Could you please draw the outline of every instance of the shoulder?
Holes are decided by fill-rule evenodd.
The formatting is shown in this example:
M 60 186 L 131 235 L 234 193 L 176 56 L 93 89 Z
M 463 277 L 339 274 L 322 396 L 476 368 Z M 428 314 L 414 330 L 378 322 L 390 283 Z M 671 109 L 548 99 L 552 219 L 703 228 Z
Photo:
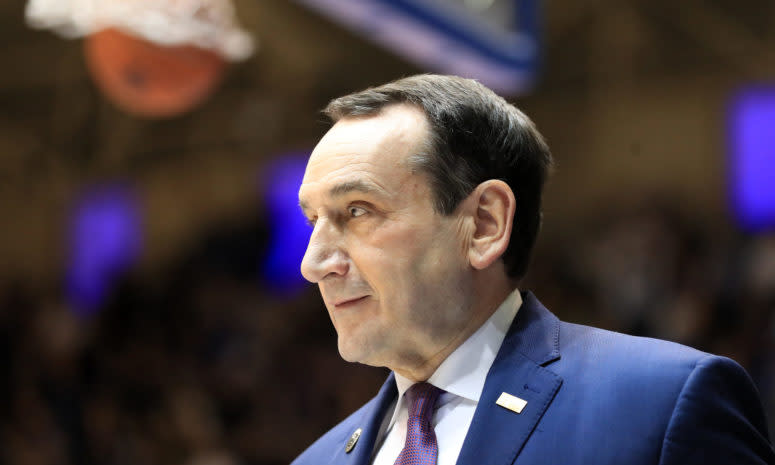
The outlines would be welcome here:
M 589 402 L 595 406 L 595 414 L 623 430 L 634 424 L 638 431 L 653 431 L 663 438 L 660 464 L 696 463 L 729 463 L 752 464 L 775 463 L 772 447 L 769 442 L 766 422 L 758 393 L 748 373 L 736 362 L 726 357 L 711 354 L 669 341 L 627 335 L 597 328 L 560 322 L 561 358 L 550 367 L 564 378 L 563 387 L 575 402 Z M 619 425 L 617 419 L 623 414 L 628 421 Z
M 683 385 L 675 405 L 665 436 L 662 453 L 662 463 L 719 463 L 754 464 L 775 463 L 775 453 L 769 440 L 766 420 L 758 393 L 750 377 L 740 365 L 727 357 L 707 356 L 698 361 Z M 712 437 L 711 445 L 707 442 Z
M 682 365 L 694 365 L 700 360 L 712 355 L 705 352 L 674 342 L 646 337 L 634 336 L 598 328 L 571 323 L 561 322 L 559 339 L 563 356 L 574 357 L 581 357 L 602 362 L 612 362 L 625 361 L 631 364 L 636 361 L 646 365 L 641 368 L 649 368 L 651 363 L 662 363 L 666 362 Z M 665 367 L 660 365 L 660 369 Z
M 570 396 L 576 401 L 588 403 L 613 415 L 625 411 L 636 416 L 643 414 L 645 422 L 654 417 L 662 418 L 663 423 L 671 414 L 682 391 L 696 370 L 704 370 L 707 365 L 730 363 L 737 366 L 735 362 L 679 344 L 662 340 L 633 336 L 597 328 L 561 322 L 559 333 L 560 359 L 546 367 L 564 379 L 561 395 Z M 649 410 L 648 415 L 641 412 L 638 406 Z

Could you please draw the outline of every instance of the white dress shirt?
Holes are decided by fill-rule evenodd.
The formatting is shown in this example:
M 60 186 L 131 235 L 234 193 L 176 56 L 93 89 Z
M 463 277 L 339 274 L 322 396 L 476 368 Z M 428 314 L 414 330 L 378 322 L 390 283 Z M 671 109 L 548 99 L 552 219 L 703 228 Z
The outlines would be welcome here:
M 455 465 L 481 395 L 487 375 L 509 328 L 522 303 L 520 292 L 515 289 L 488 320 L 461 345 L 444 360 L 427 382 L 445 391 L 438 399 L 432 422 L 437 439 L 438 449 L 437 465 Z M 373 465 L 393 465 L 405 443 L 408 414 L 408 405 L 403 394 L 414 382 L 396 373 L 395 378 L 398 390 L 398 394 L 392 416 L 386 415 L 376 442 Z

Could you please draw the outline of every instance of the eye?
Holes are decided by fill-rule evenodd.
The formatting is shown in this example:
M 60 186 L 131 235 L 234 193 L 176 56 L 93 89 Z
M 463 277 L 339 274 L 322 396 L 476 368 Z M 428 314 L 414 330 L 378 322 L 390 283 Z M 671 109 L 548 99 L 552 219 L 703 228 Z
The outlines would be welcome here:
M 348 212 L 351 218 L 354 218 L 359 217 L 367 213 L 367 211 L 363 208 L 356 206 L 352 206 L 348 207 Z

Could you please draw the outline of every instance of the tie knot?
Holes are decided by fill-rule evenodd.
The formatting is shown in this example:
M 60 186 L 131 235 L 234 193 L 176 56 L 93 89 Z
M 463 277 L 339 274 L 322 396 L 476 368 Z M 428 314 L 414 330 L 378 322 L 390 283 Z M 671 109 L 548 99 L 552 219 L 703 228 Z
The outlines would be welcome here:
M 432 416 L 435 404 L 442 390 L 426 382 L 413 384 L 406 393 L 409 404 L 409 417 L 418 417 L 430 420 Z

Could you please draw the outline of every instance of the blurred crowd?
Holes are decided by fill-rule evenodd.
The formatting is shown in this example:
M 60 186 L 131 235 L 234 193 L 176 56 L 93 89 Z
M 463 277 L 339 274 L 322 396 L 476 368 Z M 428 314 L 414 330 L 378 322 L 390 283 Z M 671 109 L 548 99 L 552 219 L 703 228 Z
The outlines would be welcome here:
M 164 270 L 128 273 L 103 306 L 88 315 L 72 311 L 58 289 L 13 282 L 0 289 L 0 390 L 5 401 L 0 404 L 0 464 L 213 465 L 286 464 L 320 434 L 374 394 L 386 375 L 385 370 L 344 363 L 337 355 L 335 334 L 314 286 L 300 287 L 296 294 L 278 294 L 257 278 L 263 238 L 260 227 L 253 223 L 214 232 Z M 760 390 L 773 430 L 775 413 L 775 235 L 719 234 L 684 214 L 655 204 L 610 215 L 563 239 L 542 238 L 526 286 L 563 319 L 629 333 L 673 340 L 734 358 L 749 370 Z
M 177 464 L 196 465 L 285 464 L 335 421 L 344 417 L 384 379 L 384 370 L 349 366 L 338 357 L 333 329 L 315 288 L 301 287 L 296 295 L 277 294 L 261 285 L 257 273 L 264 234 L 259 226 L 245 225 L 241 228 L 215 231 L 202 239 L 199 245 L 167 269 L 151 276 L 129 273 L 115 289 L 109 301 L 88 315 L 67 306 L 56 289 L 47 291 L 19 284 L 10 286 L 0 300 L 0 384 L 5 400 L 0 418 L 0 463 L 26 465 L 80 464 L 145 465 Z

